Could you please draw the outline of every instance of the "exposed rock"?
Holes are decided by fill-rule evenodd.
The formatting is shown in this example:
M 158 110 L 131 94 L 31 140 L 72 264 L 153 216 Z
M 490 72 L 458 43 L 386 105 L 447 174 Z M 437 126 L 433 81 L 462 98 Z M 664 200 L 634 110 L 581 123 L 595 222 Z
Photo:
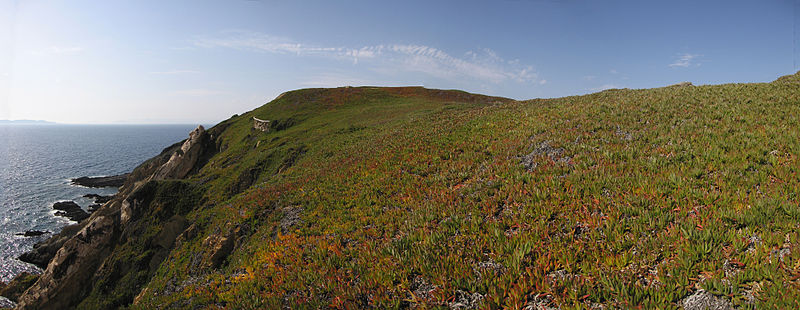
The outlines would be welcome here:
M 209 136 L 203 126 L 198 126 L 195 130 L 191 132 L 188 139 L 181 145 L 180 149 L 173 153 L 168 161 L 160 167 L 152 176 L 151 180 L 176 179 L 180 179 L 185 177 L 193 170 L 205 151 L 205 143 Z
M 57 216 L 61 216 L 66 217 L 73 221 L 79 222 L 89 217 L 89 214 L 82 209 L 79 205 L 72 201 L 67 201 L 63 202 L 57 202 L 53 205 L 53 209 L 58 210 L 55 214 Z
M 188 221 L 184 217 L 179 215 L 176 215 L 171 218 L 164 224 L 162 229 L 155 239 L 156 241 L 156 245 L 166 249 L 171 248 L 174 242 L 184 231 L 188 225 Z
M 51 233 L 46 231 L 33 230 L 29 230 L 22 233 L 16 233 L 16 235 L 21 236 L 28 237 L 39 236 L 44 234 Z
M 759 235 L 753 234 L 748 239 L 748 245 L 746 251 L 747 252 L 754 252 L 758 246 L 761 246 L 762 242 L 762 240 Z
M 551 295 L 538 294 L 533 297 L 533 299 L 528 302 L 523 309 L 528 310 L 556 310 L 561 309 L 553 303 L 553 299 Z
M 298 206 L 296 207 L 290 207 L 292 206 L 283 208 L 283 216 L 280 221 L 281 232 L 285 233 L 288 232 L 291 227 L 300 223 L 301 221 L 300 214 L 303 210 L 303 208 Z
M 685 310 L 729 310 L 733 309 L 731 303 L 727 300 L 723 298 L 714 296 L 703 289 L 699 289 L 693 294 L 685 298 L 681 303 L 681 304 Z
M 206 267 L 216 268 L 220 266 L 224 260 L 230 254 L 234 247 L 236 239 L 237 239 L 241 230 L 238 226 L 234 228 L 224 232 L 220 230 L 217 231 L 208 236 L 203 242 L 203 247 L 206 249 L 203 261 L 206 262 Z
M 92 204 L 87 207 L 87 212 L 91 214 L 92 213 L 101 207 L 103 206 L 100 204 Z
M 68 240 L 56 253 L 39 279 L 27 292 L 20 297 L 18 307 L 22 309 L 66 309 L 75 307 L 84 295 L 88 286 L 77 284 L 84 283 L 90 283 L 95 270 L 109 254 L 113 246 L 117 222 L 113 216 L 101 216 L 95 216 L 73 237 Z
M 544 141 L 539 144 L 532 152 L 526 155 L 521 158 L 521 162 L 526 169 L 532 172 L 538 165 L 537 159 L 543 157 L 549 158 L 551 160 L 557 163 L 569 163 L 572 157 L 564 155 L 565 149 L 561 148 L 551 147 L 549 141 Z
M 448 307 L 451 309 L 479 309 L 480 306 L 484 298 L 482 294 L 476 292 L 471 294 L 465 291 L 457 290 L 453 299 L 453 300 L 448 303 Z
M 16 306 L 16 304 L 12 301 L 5 297 L 1 296 L 0 297 L 0 309 L 8 309 L 15 308 Z
M 426 279 L 421 276 L 416 276 L 411 283 L 410 288 L 413 295 L 417 299 L 426 301 L 432 297 L 431 293 L 439 287 L 439 286 L 430 284 Z
M 81 226 L 76 224 L 64 227 L 62 231 L 43 241 L 36 243 L 31 251 L 22 254 L 18 259 L 24 262 L 33 264 L 43 269 L 47 268 L 48 263 L 55 255 L 58 250 L 67 240 L 71 238 L 80 230 Z
M 626 141 L 631 141 L 633 140 L 633 136 L 631 133 L 621 130 L 621 129 L 618 125 L 617 128 L 615 132 L 615 135 L 619 137 L 621 140 Z
M 179 247 L 181 246 L 186 242 L 195 238 L 199 232 L 199 229 L 196 224 L 193 223 L 187 228 L 176 238 L 175 243 L 175 247 Z
M 490 258 L 488 260 L 480 262 L 474 267 L 473 266 L 473 270 L 481 279 L 485 276 L 491 277 L 497 275 L 503 274 L 506 270 L 505 266 L 501 264 L 496 262 Z
M 106 196 L 95 194 L 87 194 L 82 196 L 85 198 L 88 198 L 93 200 L 96 204 L 103 204 L 111 200 L 114 196 L 115 195 L 110 195 Z
M 35 275 L 27 272 L 23 272 L 15 277 L 0 290 L 0 295 L 7 298 L 12 301 L 16 302 L 23 293 L 26 290 L 35 283 L 35 282 L 39 277 L 39 275 Z
M 687 87 L 692 86 L 694 85 L 690 82 L 686 81 L 685 82 L 681 82 L 676 84 L 671 85 L 668 87 Z
M 268 132 L 270 128 L 270 121 L 268 120 L 263 120 L 253 117 L 253 128 L 264 132 Z
M 129 175 L 130 174 L 124 174 L 120 175 L 111 176 L 95 177 L 85 177 L 87 176 L 76 178 L 71 180 L 73 185 L 77 185 L 94 188 L 109 187 L 121 187 Z
M 559 270 L 554 271 L 547 274 L 546 277 L 547 281 L 553 285 L 557 284 L 558 283 L 571 280 L 576 277 L 576 275 L 568 272 L 567 271 L 563 269 L 559 269 Z

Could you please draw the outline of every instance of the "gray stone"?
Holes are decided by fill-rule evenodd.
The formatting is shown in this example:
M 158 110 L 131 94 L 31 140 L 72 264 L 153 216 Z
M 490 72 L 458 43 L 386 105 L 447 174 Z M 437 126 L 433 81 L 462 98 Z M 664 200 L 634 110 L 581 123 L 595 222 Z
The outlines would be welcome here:
M 685 298 L 681 303 L 685 310 L 732 310 L 733 308 L 730 302 L 723 298 L 714 296 L 703 289 L 699 289 L 693 294 Z

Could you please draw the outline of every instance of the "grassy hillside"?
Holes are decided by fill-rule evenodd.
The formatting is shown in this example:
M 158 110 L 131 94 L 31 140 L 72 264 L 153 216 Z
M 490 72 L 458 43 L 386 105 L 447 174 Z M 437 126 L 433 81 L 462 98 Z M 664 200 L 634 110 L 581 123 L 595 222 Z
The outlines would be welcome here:
M 796 75 L 770 83 L 605 91 L 583 96 L 521 102 L 458 92 L 408 88 L 349 88 L 300 90 L 287 93 L 260 108 L 220 123 L 214 129 L 219 153 L 187 181 L 203 203 L 187 213 L 188 227 L 131 308 L 163 307 L 294 308 L 400 308 L 404 307 L 563 308 L 611 307 L 676 308 L 692 297 L 748 308 L 799 307 L 800 253 L 798 155 L 800 151 L 800 84 Z M 270 133 L 252 129 L 253 116 L 274 121 Z

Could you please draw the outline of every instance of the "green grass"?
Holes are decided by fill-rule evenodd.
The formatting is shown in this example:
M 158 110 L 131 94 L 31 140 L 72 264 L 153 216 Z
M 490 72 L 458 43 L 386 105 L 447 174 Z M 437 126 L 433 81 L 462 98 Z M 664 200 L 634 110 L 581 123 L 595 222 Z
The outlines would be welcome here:
M 295 90 L 257 109 L 221 123 L 220 152 L 189 181 L 203 188 L 205 202 L 186 215 L 201 228 L 196 237 L 175 247 L 147 285 L 148 291 L 170 294 L 146 294 L 134 308 L 170 305 L 180 307 L 278 308 L 282 305 L 299 308 L 359 308 L 446 307 L 459 291 L 482 294 L 484 308 L 520 308 L 546 294 L 561 309 L 582 309 L 599 303 L 612 308 L 679 308 L 679 302 L 701 287 L 741 308 L 798 308 L 800 265 L 797 157 L 800 152 L 800 84 L 796 75 L 770 83 L 606 91 L 583 96 L 523 102 L 416 88 L 352 88 Z M 220 267 L 198 267 L 193 261 L 208 236 L 237 227 L 242 233 L 233 252 Z M 539 155 L 531 172 L 519 160 L 546 141 L 552 148 L 562 148 L 565 161 Z M 252 129 L 251 117 L 282 121 L 283 128 L 265 133 Z M 294 225 L 285 224 L 298 207 Z

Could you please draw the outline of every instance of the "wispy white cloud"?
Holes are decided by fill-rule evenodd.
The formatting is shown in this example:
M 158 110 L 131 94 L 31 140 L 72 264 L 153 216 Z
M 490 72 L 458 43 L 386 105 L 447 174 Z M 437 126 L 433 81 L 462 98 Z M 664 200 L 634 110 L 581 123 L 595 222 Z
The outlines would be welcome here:
M 462 57 L 453 56 L 435 47 L 420 45 L 397 44 L 374 45 L 358 47 L 332 47 L 299 43 L 290 39 L 253 32 L 229 32 L 221 35 L 197 37 L 192 43 L 196 46 L 206 48 L 221 47 L 288 55 L 325 57 L 345 61 L 351 61 L 355 65 L 364 65 L 373 70 L 385 72 L 394 71 L 417 72 L 440 78 L 452 79 L 465 77 L 488 82 L 499 83 L 506 81 L 516 81 L 522 83 L 540 83 L 540 79 L 532 66 L 520 64 L 518 60 L 506 60 L 490 49 L 483 49 L 477 52 L 469 51 Z
M 190 74 L 196 74 L 201 73 L 201 72 L 193 70 L 171 70 L 169 71 L 159 71 L 149 72 L 150 74 L 161 75 L 171 75 Z
M 178 90 L 170 92 L 171 95 L 183 96 L 196 97 L 202 97 L 219 95 L 226 94 L 226 92 L 217 90 L 205 89 L 187 89 L 183 90 Z
M 689 67 L 693 65 L 700 65 L 692 62 L 697 58 L 702 56 L 703 55 L 685 53 L 678 56 L 676 60 L 672 63 L 668 65 L 671 67 Z
M 79 53 L 84 51 L 84 48 L 75 46 L 68 47 L 62 46 L 52 46 L 38 50 L 32 51 L 32 54 L 37 55 L 51 55 L 70 54 L 74 54 Z

